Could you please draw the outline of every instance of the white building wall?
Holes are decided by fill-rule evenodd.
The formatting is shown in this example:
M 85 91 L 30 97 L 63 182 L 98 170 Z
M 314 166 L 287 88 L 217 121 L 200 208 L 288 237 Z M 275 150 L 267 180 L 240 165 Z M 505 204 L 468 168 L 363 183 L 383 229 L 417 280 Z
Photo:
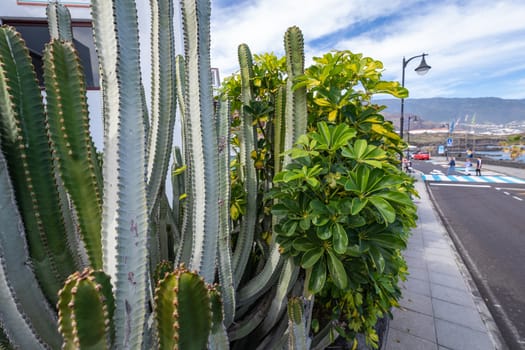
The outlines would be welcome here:
M 0 0 L 0 24 L 5 20 L 46 20 L 46 8 L 47 0 Z M 150 12 L 149 1 L 145 0 L 137 0 L 141 48 L 141 62 L 143 82 L 146 92 L 146 98 L 149 105 L 151 88 L 150 47 Z M 91 129 L 93 138 L 96 145 L 99 150 L 103 150 L 103 127 L 101 113 L 101 95 L 99 90 L 89 90 L 87 94 L 91 123 Z M 61 0 L 62 3 L 68 6 L 73 21 L 84 21 L 92 19 L 89 6 L 91 0 Z M 182 48 L 181 40 L 176 40 L 177 48 Z

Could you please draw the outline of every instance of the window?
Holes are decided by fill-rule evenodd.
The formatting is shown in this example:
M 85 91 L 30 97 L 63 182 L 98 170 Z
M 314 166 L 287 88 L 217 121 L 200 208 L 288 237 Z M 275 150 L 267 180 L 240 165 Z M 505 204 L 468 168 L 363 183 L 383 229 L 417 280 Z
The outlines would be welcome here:
M 48 22 L 42 21 L 3 20 L 3 24 L 14 26 L 20 33 L 24 39 L 29 50 L 38 79 L 41 85 L 43 85 L 43 53 L 45 46 L 50 40 L 47 23 Z M 99 89 L 98 65 L 98 61 L 92 35 L 92 30 L 91 23 L 87 22 L 72 22 L 73 41 L 83 66 L 88 89 Z

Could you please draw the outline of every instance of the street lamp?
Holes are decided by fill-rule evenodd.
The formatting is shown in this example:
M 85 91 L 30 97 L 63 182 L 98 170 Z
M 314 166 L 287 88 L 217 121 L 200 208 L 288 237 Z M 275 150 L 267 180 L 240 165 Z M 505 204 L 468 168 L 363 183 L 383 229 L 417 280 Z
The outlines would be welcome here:
M 418 119 L 417 115 L 410 115 L 408 116 L 407 133 L 407 144 L 410 144 L 410 122 L 411 120 L 416 121 L 418 121 Z
M 405 80 L 405 69 L 409 62 L 414 59 L 421 57 L 421 61 L 419 65 L 415 70 L 419 75 L 425 75 L 431 67 L 426 63 L 425 58 L 428 54 L 422 53 L 424 54 L 413 56 L 407 60 L 403 56 L 402 67 L 402 82 L 401 84 L 404 88 Z M 401 105 L 400 128 L 400 136 L 403 140 L 404 118 L 404 97 L 401 100 Z

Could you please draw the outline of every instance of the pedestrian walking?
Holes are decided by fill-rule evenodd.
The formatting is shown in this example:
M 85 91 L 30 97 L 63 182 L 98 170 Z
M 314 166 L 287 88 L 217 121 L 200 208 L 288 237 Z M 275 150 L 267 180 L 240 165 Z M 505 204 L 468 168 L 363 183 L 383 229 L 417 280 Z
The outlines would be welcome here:
M 448 165 L 449 165 L 447 172 L 447 175 L 450 175 L 450 173 L 455 171 L 455 166 L 456 164 L 455 159 L 456 158 L 452 157 L 451 158 Z
M 403 166 L 404 170 L 408 173 L 411 173 L 412 171 L 412 164 L 410 159 L 408 158 L 403 158 Z
M 472 164 L 469 158 L 467 158 L 465 164 L 465 171 L 466 175 L 470 175 L 470 169 L 472 165 Z
M 480 157 L 478 157 L 476 161 L 476 176 L 481 176 L 482 161 Z

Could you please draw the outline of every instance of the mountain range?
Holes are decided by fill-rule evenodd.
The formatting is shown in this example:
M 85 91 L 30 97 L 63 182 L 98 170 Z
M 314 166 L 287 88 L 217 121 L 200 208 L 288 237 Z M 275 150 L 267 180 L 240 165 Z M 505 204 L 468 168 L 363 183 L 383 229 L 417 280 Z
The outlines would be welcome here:
M 420 98 L 422 99 L 411 98 L 405 99 L 404 106 L 404 115 L 406 119 L 409 116 L 417 116 L 420 120 L 437 123 L 447 123 L 458 120 L 468 123 L 472 123 L 473 116 L 475 124 L 505 124 L 513 122 L 525 123 L 525 99 L 504 99 L 492 97 L 485 98 Z M 384 113 L 387 118 L 395 120 L 400 118 L 400 99 L 374 99 L 373 102 L 387 107 Z

